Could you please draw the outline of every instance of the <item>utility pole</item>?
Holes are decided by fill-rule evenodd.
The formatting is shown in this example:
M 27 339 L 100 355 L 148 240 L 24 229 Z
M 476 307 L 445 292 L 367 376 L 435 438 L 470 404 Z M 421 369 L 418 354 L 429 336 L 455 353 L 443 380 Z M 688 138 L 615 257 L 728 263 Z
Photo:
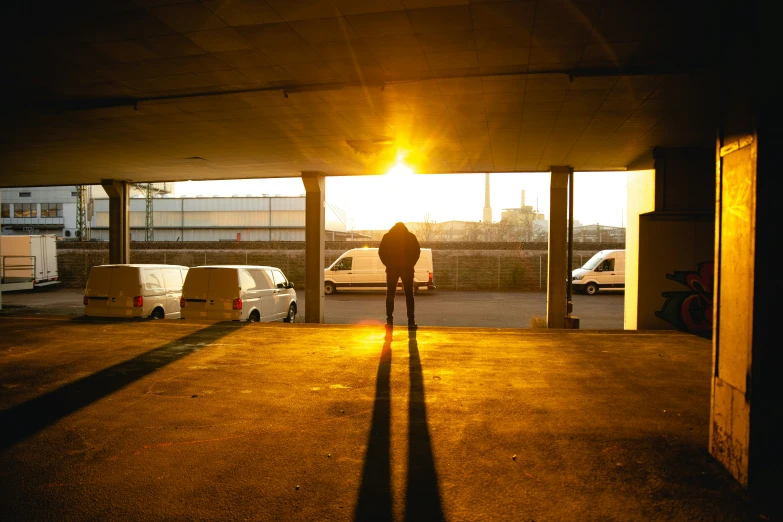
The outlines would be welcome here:
M 86 195 L 86 185 L 77 185 L 76 188 L 77 197 L 76 216 L 76 236 L 79 241 L 87 241 L 87 208 L 85 195 Z
M 147 183 L 145 197 L 146 201 L 145 222 L 145 240 L 149 242 L 154 240 L 154 217 L 153 204 L 154 200 L 153 195 L 153 187 L 152 183 Z

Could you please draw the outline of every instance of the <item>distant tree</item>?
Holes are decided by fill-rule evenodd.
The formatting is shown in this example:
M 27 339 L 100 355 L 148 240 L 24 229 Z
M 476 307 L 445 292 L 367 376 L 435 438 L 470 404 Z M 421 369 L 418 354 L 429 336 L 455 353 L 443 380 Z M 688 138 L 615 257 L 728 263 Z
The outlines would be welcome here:
M 430 213 L 425 213 L 423 221 L 416 227 L 416 234 L 419 241 L 433 241 L 439 238 L 442 232 L 443 225 L 438 223 L 430 217 Z
M 464 240 L 470 242 L 474 242 L 482 240 L 480 236 L 485 235 L 481 226 L 483 224 L 480 222 L 466 222 L 464 232 Z

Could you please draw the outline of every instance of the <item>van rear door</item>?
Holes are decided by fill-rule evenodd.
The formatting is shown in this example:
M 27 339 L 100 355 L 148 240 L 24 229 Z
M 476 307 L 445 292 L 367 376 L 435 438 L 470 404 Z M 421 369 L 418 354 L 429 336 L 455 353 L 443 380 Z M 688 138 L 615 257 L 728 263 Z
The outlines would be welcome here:
M 207 301 L 206 302 L 211 270 L 204 268 L 196 267 L 189 270 L 186 275 L 183 286 L 182 296 L 185 300 L 185 309 L 190 317 L 206 317 Z
M 207 318 L 212 319 L 238 319 L 241 315 L 241 311 L 233 309 L 234 300 L 240 298 L 239 270 L 232 268 L 207 268 L 209 275 L 209 284 L 206 296 L 206 301 Z
M 110 268 L 112 272 L 108 306 L 110 317 L 130 317 L 142 315 L 142 308 L 133 306 L 135 297 L 143 296 L 142 287 L 140 277 L 141 270 L 137 267 L 121 266 L 114 266 Z
M 112 267 L 100 266 L 94 266 L 90 271 L 85 289 L 85 294 L 87 301 L 84 310 L 85 315 L 90 316 L 108 316 L 108 305 L 112 274 Z

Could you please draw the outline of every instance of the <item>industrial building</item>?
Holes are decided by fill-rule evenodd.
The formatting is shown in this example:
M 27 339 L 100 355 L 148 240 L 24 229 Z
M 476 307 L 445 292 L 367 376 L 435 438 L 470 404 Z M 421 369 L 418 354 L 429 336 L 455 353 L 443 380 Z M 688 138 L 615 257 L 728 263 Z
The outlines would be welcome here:
M 304 241 L 305 217 L 305 198 L 277 196 L 190 197 L 180 198 L 170 196 L 168 187 L 158 190 L 150 203 L 152 212 L 147 212 L 148 199 L 143 192 L 144 187 L 138 187 L 129 200 L 131 241 L 157 240 L 163 241 Z M 24 187 L 2 190 L 2 220 L 3 234 L 27 234 L 50 233 L 64 239 L 78 239 L 79 188 L 74 186 L 67 187 Z M 86 226 L 85 238 L 109 241 L 109 199 L 101 186 L 88 186 L 83 209 Z M 340 209 L 328 204 L 325 208 L 327 237 L 334 240 L 344 240 L 351 237 L 342 220 Z

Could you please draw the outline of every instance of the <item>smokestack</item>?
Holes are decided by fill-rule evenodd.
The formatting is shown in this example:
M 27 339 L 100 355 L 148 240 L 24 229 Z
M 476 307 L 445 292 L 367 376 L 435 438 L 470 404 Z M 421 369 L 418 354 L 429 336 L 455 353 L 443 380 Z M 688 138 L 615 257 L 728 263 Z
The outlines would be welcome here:
M 523 188 L 521 191 L 521 209 L 523 209 L 524 211 L 525 205 L 525 191 Z
M 483 211 L 483 223 L 492 223 L 492 211 L 490 205 L 490 174 L 486 172 L 485 177 L 485 205 Z

